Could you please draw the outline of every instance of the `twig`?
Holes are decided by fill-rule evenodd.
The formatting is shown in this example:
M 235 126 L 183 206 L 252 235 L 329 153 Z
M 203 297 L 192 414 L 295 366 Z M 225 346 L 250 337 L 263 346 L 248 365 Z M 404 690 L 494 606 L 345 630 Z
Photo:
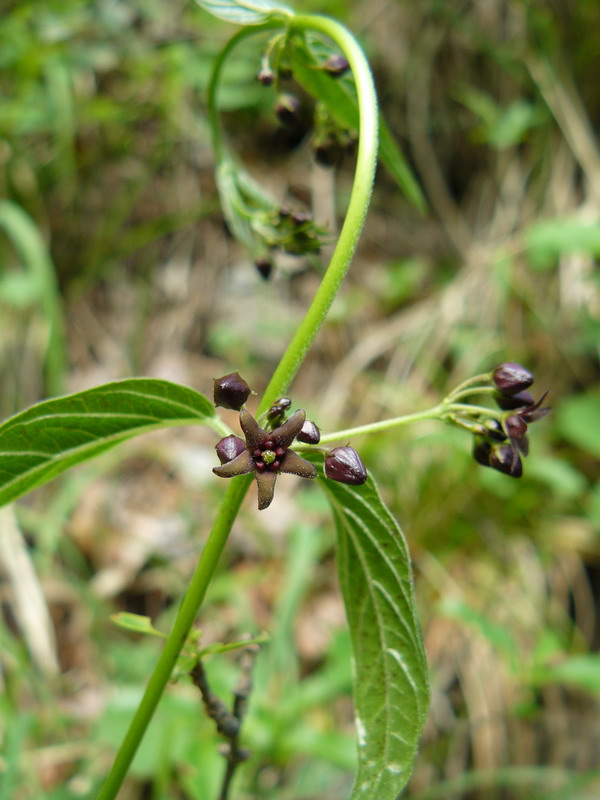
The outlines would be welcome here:
M 211 691 L 207 678 L 201 659 L 190 673 L 191 678 L 200 691 L 208 716 L 214 720 L 218 731 L 227 741 L 221 751 L 226 759 L 227 764 L 218 800 L 228 800 L 230 788 L 235 771 L 238 765 L 249 758 L 250 754 L 247 748 L 240 747 L 239 738 L 242 719 L 246 710 L 248 698 L 252 688 L 251 673 L 259 646 L 255 644 L 246 646 L 242 651 L 240 657 L 240 677 L 233 694 L 232 710 L 230 711 L 220 698 Z

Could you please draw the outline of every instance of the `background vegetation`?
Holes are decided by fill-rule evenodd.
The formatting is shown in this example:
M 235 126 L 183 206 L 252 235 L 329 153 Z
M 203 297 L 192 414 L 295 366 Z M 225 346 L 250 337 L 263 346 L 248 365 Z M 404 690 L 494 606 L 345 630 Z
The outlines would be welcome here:
M 381 167 L 366 232 L 347 283 L 294 388 L 294 400 L 325 430 L 428 407 L 460 380 L 505 360 L 519 360 L 535 372 L 538 391 L 549 389 L 554 414 L 535 427 L 521 482 L 476 466 L 467 436 L 429 424 L 353 442 L 379 481 L 411 544 L 433 689 L 431 716 L 408 795 L 414 798 L 582 800 L 600 792 L 600 617 L 599 358 L 600 152 L 594 133 L 600 123 L 600 8 L 595 0 L 492 0 L 484 3 L 323 1 L 302 7 L 336 16 L 361 37 L 373 64 L 385 116 L 411 164 L 428 206 L 416 211 Z M 217 200 L 205 112 L 205 90 L 212 58 L 232 30 L 180 0 L 5 2 L 0 27 L 0 416 L 46 396 L 136 374 L 175 379 L 210 393 L 211 378 L 236 369 L 260 392 L 318 280 L 318 267 L 293 257 L 281 262 L 271 282 L 264 282 L 224 227 Z M 37 492 L 1 516 L 0 797 L 18 800 L 93 798 L 136 703 L 161 642 L 122 631 L 109 621 L 117 610 L 150 615 L 159 629 L 168 628 L 223 486 L 212 474 L 214 437 L 198 429 L 144 437 Z M 332 525 L 319 493 L 283 479 L 271 510 L 261 515 L 247 502 L 200 622 L 205 643 L 268 631 L 271 636 L 258 661 L 244 740 L 254 753 L 237 780 L 238 797 L 316 800 L 347 795 L 355 762 L 348 639 L 335 578 Z M 260 42 L 242 48 L 221 97 L 227 128 L 250 168 L 283 201 L 312 205 L 319 221 L 336 228 L 353 170 L 351 155 L 335 173 L 313 164 L 306 135 L 285 133 L 273 117 L 274 91 L 257 83 Z M 194 687 L 181 679 L 164 699 L 123 797 L 202 799 L 215 797 L 223 764 Z M 218 656 L 207 664 L 215 687 L 226 694 L 237 681 L 236 657 Z

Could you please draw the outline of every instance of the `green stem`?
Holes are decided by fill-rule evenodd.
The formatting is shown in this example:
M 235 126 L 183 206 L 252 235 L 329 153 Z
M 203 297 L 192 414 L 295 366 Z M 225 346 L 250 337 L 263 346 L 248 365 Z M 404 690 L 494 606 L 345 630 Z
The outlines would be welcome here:
M 456 412 L 460 413 L 464 413 L 470 416 L 474 413 L 484 416 L 501 420 L 504 414 L 502 411 L 497 411 L 487 407 L 468 404 L 452 403 L 443 403 L 443 405 L 446 415 Z
M 424 420 L 433 419 L 442 419 L 447 410 L 441 404 L 433 408 L 411 414 L 372 423 L 327 434 L 321 437 L 319 444 L 327 443 L 340 440 L 348 439 L 354 436 L 378 432 Z
M 316 16 L 298 16 L 291 19 L 290 30 L 299 32 L 314 30 L 327 35 L 336 42 L 347 58 L 354 74 L 359 101 L 360 135 L 354 184 L 344 224 L 328 269 L 303 322 L 288 347 L 267 388 L 259 408 L 259 413 L 266 410 L 280 396 L 286 392 L 324 320 L 349 266 L 364 223 L 373 185 L 377 156 L 378 113 L 376 96 L 370 69 L 358 43 L 345 28 L 333 20 Z M 114 800 L 126 775 L 132 760 L 160 699 L 206 593 L 234 521 L 252 479 L 250 475 L 233 479 L 228 487 L 218 511 L 216 519 L 184 598 L 178 615 L 149 681 L 143 697 L 97 800 Z M 223 147 L 218 124 L 216 93 L 219 78 L 225 59 L 237 44 L 249 36 L 281 25 L 281 19 L 263 25 L 240 30 L 223 49 L 215 65 L 209 88 L 210 123 L 218 162 L 223 156 Z
M 475 395 L 497 395 L 498 391 L 495 387 L 487 386 L 472 386 L 474 387 L 462 389 L 461 391 L 455 390 L 446 398 L 447 402 L 455 402 L 458 400 Z
M 113 766 L 98 796 L 98 800 L 114 800 L 120 788 L 147 727 L 168 682 L 181 650 L 192 626 L 216 568 L 230 531 L 252 478 L 248 475 L 232 480 L 228 487 L 200 559 L 182 602 L 179 612 L 160 657 L 152 673 L 141 701 L 115 759 Z
M 311 305 L 276 369 L 266 389 L 259 407 L 259 413 L 270 407 L 276 399 L 287 392 L 324 320 L 346 274 L 363 228 L 373 186 L 378 150 L 378 119 L 377 100 L 370 68 L 358 43 L 346 29 L 334 20 L 320 16 L 301 15 L 291 18 L 290 32 L 316 31 L 329 36 L 340 48 L 348 60 L 356 83 L 359 108 L 360 133 L 356 167 L 352 191 L 342 230 L 328 268 Z
M 484 373 L 469 378 L 462 382 L 457 386 L 455 388 L 448 397 L 449 399 L 454 397 L 465 389 L 473 386 L 479 383 L 489 384 L 492 377 L 492 373 Z
M 213 66 L 207 93 L 207 105 L 212 142 L 215 153 L 215 160 L 218 165 L 225 157 L 223 141 L 220 128 L 218 107 L 216 97 L 223 67 L 231 52 L 242 42 L 249 37 L 271 29 L 281 27 L 281 21 L 279 20 L 255 26 L 243 28 L 233 35 L 218 54 Z

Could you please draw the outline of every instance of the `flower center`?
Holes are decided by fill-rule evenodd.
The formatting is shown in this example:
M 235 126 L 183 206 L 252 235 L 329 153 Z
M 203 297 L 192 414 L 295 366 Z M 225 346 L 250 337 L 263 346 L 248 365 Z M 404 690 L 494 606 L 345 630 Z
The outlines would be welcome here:
M 275 452 L 271 450 L 266 450 L 262 452 L 262 458 L 263 462 L 267 465 L 271 465 L 275 461 L 277 457 Z
M 262 471 L 266 470 L 273 471 L 279 470 L 282 458 L 285 456 L 286 449 L 281 447 L 275 447 L 275 445 L 271 440 L 267 440 L 264 444 L 254 450 L 252 454 L 255 464 L 257 470 Z

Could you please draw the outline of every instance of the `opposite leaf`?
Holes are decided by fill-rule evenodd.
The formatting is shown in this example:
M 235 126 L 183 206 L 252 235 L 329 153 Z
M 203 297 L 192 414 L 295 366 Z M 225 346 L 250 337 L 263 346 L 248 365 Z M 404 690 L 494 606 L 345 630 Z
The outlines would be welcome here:
M 0 424 L 0 505 L 10 502 L 28 491 L 45 483 L 70 467 L 90 458 L 135 435 L 162 428 L 181 425 L 207 424 L 224 434 L 224 427 L 209 400 L 194 390 L 162 380 L 141 378 L 119 381 L 74 394 L 42 402 Z
M 320 469 L 320 481 L 332 505 L 338 534 L 338 569 L 352 641 L 354 660 L 354 690 L 359 766 L 351 800 L 394 800 L 405 785 L 411 774 L 419 740 L 427 716 L 429 697 L 427 667 L 422 639 L 416 613 L 410 559 L 402 531 L 384 504 L 371 477 L 361 486 L 352 486 L 323 479 Z
M 293 12 L 289 7 L 271 0 L 197 0 L 199 5 L 214 16 L 231 23 L 242 25 L 258 25 L 266 22 L 271 19 L 291 16 Z

